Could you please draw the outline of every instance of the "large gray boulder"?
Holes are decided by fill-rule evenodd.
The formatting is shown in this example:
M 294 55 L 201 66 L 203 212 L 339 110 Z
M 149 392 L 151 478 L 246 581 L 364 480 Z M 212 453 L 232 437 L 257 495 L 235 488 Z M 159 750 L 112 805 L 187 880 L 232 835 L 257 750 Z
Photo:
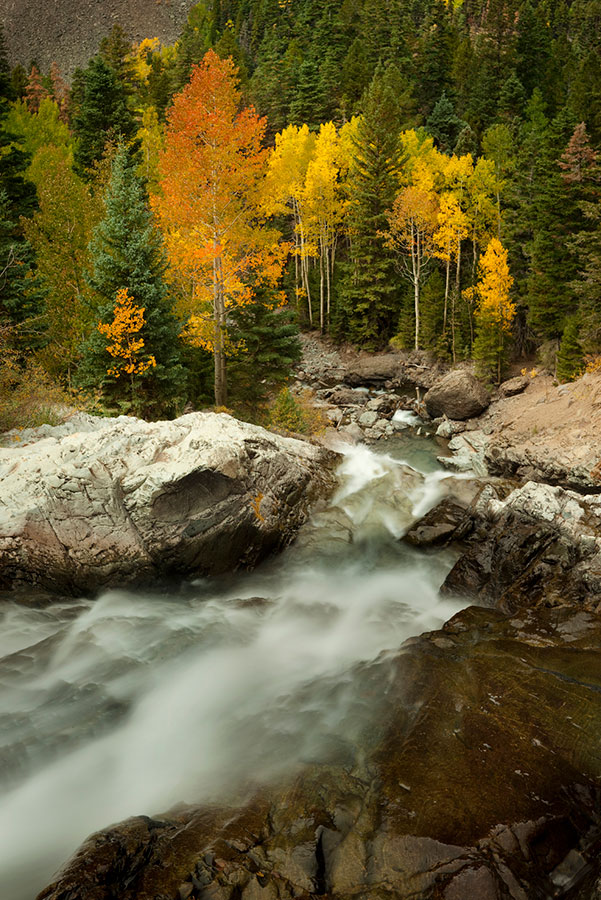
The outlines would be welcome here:
M 429 415 L 434 418 L 445 415 L 450 419 L 461 421 L 481 414 L 490 405 L 490 396 L 485 387 L 470 372 L 463 370 L 453 370 L 441 378 L 424 396 L 424 401 Z
M 69 592 L 92 591 L 109 585 L 144 582 L 166 575 L 216 574 L 251 564 L 288 543 L 307 516 L 311 501 L 329 490 L 333 483 L 332 466 L 336 455 L 312 444 L 276 435 L 223 414 L 193 413 L 172 421 L 149 423 L 128 416 L 110 420 L 85 416 L 57 429 L 45 429 L 43 438 L 27 444 L 14 440 L 12 446 L 0 449 L 0 588 L 5 589 L 26 584 Z

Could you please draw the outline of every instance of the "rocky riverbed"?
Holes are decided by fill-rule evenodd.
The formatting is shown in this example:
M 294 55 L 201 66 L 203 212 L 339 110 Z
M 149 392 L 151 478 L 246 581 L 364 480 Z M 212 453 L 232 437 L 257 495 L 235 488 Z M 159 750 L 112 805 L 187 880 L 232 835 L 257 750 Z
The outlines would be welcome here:
M 546 375 L 521 374 L 492 392 L 476 381 L 467 366 L 451 372 L 431 368 L 422 354 L 375 356 L 339 351 L 308 335 L 295 390 L 309 390 L 331 424 L 322 442 L 363 442 L 376 447 L 406 431 L 431 434 L 450 479 L 438 472 L 425 494 L 418 472 L 392 468 L 400 482 L 383 481 L 372 456 L 359 457 L 382 504 L 380 514 L 418 565 L 427 565 L 443 547 L 451 560 L 441 579 L 441 596 L 473 603 L 439 629 L 412 638 L 352 668 L 358 730 L 325 760 L 306 759 L 293 773 L 272 778 L 223 804 L 181 806 L 157 815 L 136 817 L 92 835 L 40 895 L 40 900 L 248 900 L 314 897 L 419 900 L 597 900 L 601 897 L 599 728 L 601 721 L 601 518 L 596 429 L 601 423 L 601 379 L 590 376 L 560 388 Z M 230 447 L 216 479 L 236 477 L 244 488 L 224 491 L 225 522 L 240 522 L 241 535 L 263 531 L 254 520 L 268 513 L 263 545 L 257 537 L 251 561 L 289 541 L 316 497 L 330 492 L 331 454 L 310 445 L 254 435 L 253 442 L 270 444 L 251 458 Z M 360 542 L 351 517 L 370 522 L 366 497 L 351 490 L 352 505 L 338 489 L 336 511 L 321 506 L 312 526 L 302 531 L 297 551 L 308 560 L 326 551 L 334 574 L 341 554 Z M 395 531 L 386 498 L 401 484 L 421 501 L 404 503 L 407 525 Z M 280 501 L 257 506 L 256 495 L 291 498 L 281 523 Z M 138 490 L 136 467 L 150 464 L 146 458 L 118 477 Z M 292 487 L 301 471 L 301 513 L 295 519 Z M 371 522 L 360 541 L 378 547 L 378 527 Z M 188 519 L 187 507 L 174 504 L 169 521 Z M 201 518 L 212 513 L 203 481 Z M 210 543 L 192 555 L 196 566 L 212 548 Z M 150 461 L 166 473 L 169 467 L 158 453 Z M 241 562 L 240 547 L 222 568 Z M 259 477 L 247 478 L 257 459 Z

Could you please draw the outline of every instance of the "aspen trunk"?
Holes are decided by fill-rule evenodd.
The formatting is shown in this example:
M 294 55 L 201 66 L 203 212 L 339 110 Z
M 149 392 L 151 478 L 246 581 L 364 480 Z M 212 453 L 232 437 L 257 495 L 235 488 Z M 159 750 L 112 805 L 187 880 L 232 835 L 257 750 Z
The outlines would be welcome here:
M 320 330 L 323 335 L 325 328 L 325 300 L 324 291 L 325 287 L 324 280 L 324 252 L 325 250 L 323 240 L 321 240 L 320 255 Z
M 225 340 L 225 300 L 223 292 L 221 257 L 215 257 L 213 264 L 213 293 L 215 333 L 214 344 L 214 385 L 215 405 L 219 407 L 227 405 L 227 381 L 226 377 Z
M 327 299 L 327 304 L 326 321 L 327 327 L 329 330 L 330 322 L 331 300 L 331 286 L 330 263 L 326 249 L 326 277 Z M 333 250 L 330 252 L 333 253 Z
M 444 299 L 443 322 L 443 335 L 445 335 L 447 330 L 448 304 L 450 281 L 450 269 L 451 261 L 450 250 L 446 262 L 446 271 L 445 292 Z
M 456 306 L 459 294 L 460 286 L 461 249 L 461 240 L 458 238 L 457 247 L 457 261 L 455 287 L 452 298 L 451 328 L 452 334 L 452 359 L 453 363 L 456 363 Z
M 308 273 L 308 260 L 305 251 L 304 231 L 301 217 L 299 212 L 300 245 L 301 247 L 301 271 L 303 283 L 305 289 L 308 307 L 308 315 L 311 328 L 313 325 L 313 320 L 311 300 Z
M 420 251 L 421 253 L 419 229 L 415 231 L 415 239 L 412 243 L 412 265 L 413 273 L 414 295 L 415 331 L 415 350 L 419 349 L 420 316 L 419 303 L 420 262 Z

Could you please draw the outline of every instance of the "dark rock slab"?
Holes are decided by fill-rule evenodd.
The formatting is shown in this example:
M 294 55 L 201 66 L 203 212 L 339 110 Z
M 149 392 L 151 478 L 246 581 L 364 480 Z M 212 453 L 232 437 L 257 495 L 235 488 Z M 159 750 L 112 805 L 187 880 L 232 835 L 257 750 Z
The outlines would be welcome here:
M 514 610 L 524 606 L 572 604 L 596 609 L 601 603 L 601 505 L 597 496 L 584 497 L 557 487 L 530 482 L 511 493 L 504 502 L 497 500 L 491 492 L 478 503 L 473 521 L 474 525 L 463 553 L 447 577 L 442 587 L 442 593 L 468 597 L 482 604 L 494 604 L 505 610 Z
M 468 504 L 464 503 L 453 497 L 446 497 L 413 526 L 404 536 L 404 540 L 411 545 L 420 547 L 445 545 L 456 540 L 462 540 L 470 533 L 474 526 L 474 516 Z

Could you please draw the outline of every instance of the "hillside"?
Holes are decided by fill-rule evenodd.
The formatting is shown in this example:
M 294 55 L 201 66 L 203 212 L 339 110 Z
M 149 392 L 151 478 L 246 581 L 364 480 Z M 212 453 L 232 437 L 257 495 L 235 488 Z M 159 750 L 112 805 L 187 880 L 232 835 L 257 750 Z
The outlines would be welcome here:
M 189 10 L 194 4 L 194 0 L 55 0 L 51 3 L 40 3 L 35 0 L 0 0 L 0 17 L 4 23 L 5 37 L 11 65 L 20 63 L 27 67 L 31 60 L 35 60 L 42 71 L 47 71 L 52 61 L 56 60 L 67 77 L 79 66 L 84 66 L 96 52 L 100 41 L 116 23 L 121 25 L 131 39 L 137 41 L 150 36 L 157 36 L 164 42 L 171 43 L 178 37 Z

